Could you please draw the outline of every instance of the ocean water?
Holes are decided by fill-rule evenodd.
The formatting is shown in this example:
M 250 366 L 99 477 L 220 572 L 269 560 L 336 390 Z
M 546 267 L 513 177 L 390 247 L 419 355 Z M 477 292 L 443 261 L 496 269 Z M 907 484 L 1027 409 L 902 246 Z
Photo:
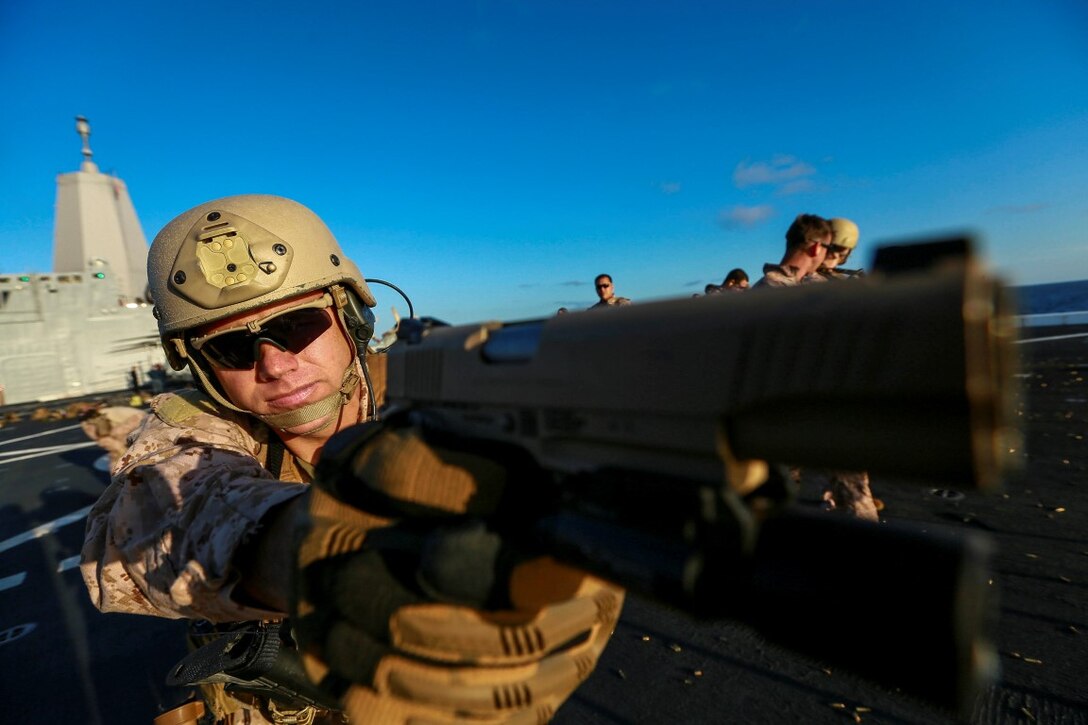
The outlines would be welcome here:
M 1088 310 L 1088 280 L 1018 286 L 1012 288 L 1018 299 L 1020 314 L 1025 315 L 1084 311 Z

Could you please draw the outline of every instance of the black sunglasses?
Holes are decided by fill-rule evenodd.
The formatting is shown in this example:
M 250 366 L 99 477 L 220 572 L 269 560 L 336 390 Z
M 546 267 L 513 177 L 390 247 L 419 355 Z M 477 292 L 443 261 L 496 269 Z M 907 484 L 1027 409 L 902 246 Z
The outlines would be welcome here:
M 289 309 L 261 320 L 248 322 L 245 326 L 219 331 L 208 335 L 190 339 L 189 343 L 194 350 L 202 352 L 212 363 L 227 369 L 252 369 L 259 356 L 260 343 L 266 342 L 297 355 L 332 326 L 332 320 L 326 309 L 333 303 L 327 296 L 306 306 Z

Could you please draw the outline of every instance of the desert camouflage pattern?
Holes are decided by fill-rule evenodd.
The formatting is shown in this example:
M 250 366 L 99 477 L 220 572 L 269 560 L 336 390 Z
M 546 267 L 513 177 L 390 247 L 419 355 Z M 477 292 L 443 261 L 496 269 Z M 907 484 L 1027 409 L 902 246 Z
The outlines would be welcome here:
M 93 603 L 102 611 L 226 622 L 281 619 L 286 614 L 254 607 L 231 597 L 241 577 L 232 563 L 240 547 L 258 530 L 261 518 L 273 507 L 310 490 L 310 475 L 285 451 L 279 479 L 265 469 L 270 429 L 252 418 L 223 408 L 201 393 L 188 391 L 157 396 L 117 462 L 110 486 L 90 512 L 80 568 Z M 623 601 L 623 590 L 545 558 L 523 564 L 510 586 L 517 610 L 491 613 L 432 602 L 404 608 L 390 621 L 392 648 L 372 683 L 353 686 L 343 700 L 352 723 L 455 722 L 468 712 L 480 723 L 546 722 L 593 669 L 614 629 Z M 346 722 L 344 713 L 314 708 L 287 709 L 268 699 L 224 690 L 222 685 L 202 685 L 201 689 L 216 724 L 308 723 L 312 725 Z M 315 489 L 310 492 L 313 529 L 299 556 L 302 564 L 345 552 L 319 533 L 351 531 L 346 541 L 362 542 L 368 530 L 392 523 L 339 502 Z M 421 500 L 458 510 L 465 491 L 418 456 L 418 448 L 404 446 L 396 462 L 418 472 L 426 490 Z M 319 652 L 302 652 L 311 677 L 319 681 L 327 666 Z M 510 638 L 532 646 L 509 653 Z M 384 390 L 384 366 L 377 366 L 378 390 Z M 420 492 L 390 491 L 413 501 Z M 316 602 L 306 602 L 302 612 L 311 613 Z
M 811 485 L 816 486 L 822 491 L 822 499 L 828 509 L 852 515 L 857 518 L 876 522 L 884 505 L 871 493 L 868 472 L 834 471 L 820 471 L 795 468 L 790 471 L 795 481 L 802 484 L 812 478 Z M 813 283 L 822 283 L 836 278 L 834 271 L 811 273 L 800 279 L 796 278 L 797 267 L 776 264 L 764 264 L 763 276 L 753 287 L 790 287 Z
M 311 706 L 296 709 L 277 704 L 275 701 L 248 693 L 235 691 L 228 693 L 222 684 L 201 685 L 205 700 L 214 718 L 215 725 L 344 725 L 350 722 L 346 713 L 332 711 Z
M 231 563 L 240 546 L 257 530 L 261 517 L 271 508 L 304 492 L 305 473 L 288 464 L 281 473 L 288 481 L 278 480 L 261 465 L 267 454 L 269 429 L 247 416 L 220 409 L 201 393 L 190 391 L 157 396 L 129 448 L 120 456 L 110 485 L 89 513 L 80 567 L 92 601 L 102 611 L 227 622 L 280 617 L 284 614 L 235 602 L 231 594 L 240 577 Z
M 606 300 L 601 300 L 590 307 L 590 309 L 629 305 L 633 303 L 629 298 L 618 296 L 614 296 Z
M 109 406 L 94 410 L 81 421 L 81 428 L 88 437 L 107 451 L 111 474 L 115 471 L 119 460 L 128 447 L 130 434 L 134 433 L 144 420 L 146 412 L 138 408 L 127 406 Z
M 768 263 L 763 266 L 763 277 L 752 287 L 789 287 L 816 282 L 822 282 L 827 280 L 818 274 L 809 274 L 799 280 L 796 278 L 797 268 L 792 266 L 786 266 L 779 264 L 772 264 Z
M 830 509 L 843 511 L 863 520 L 879 521 L 879 513 L 883 508 L 883 503 L 874 497 L 870 488 L 868 472 L 855 472 L 835 471 L 829 475 L 829 481 L 823 493 L 823 500 Z
M 821 492 L 821 497 L 827 510 L 849 515 L 864 520 L 878 522 L 885 504 L 872 494 L 868 473 L 863 471 L 833 471 L 796 468 L 789 469 L 795 483 L 807 490 L 816 490 Z

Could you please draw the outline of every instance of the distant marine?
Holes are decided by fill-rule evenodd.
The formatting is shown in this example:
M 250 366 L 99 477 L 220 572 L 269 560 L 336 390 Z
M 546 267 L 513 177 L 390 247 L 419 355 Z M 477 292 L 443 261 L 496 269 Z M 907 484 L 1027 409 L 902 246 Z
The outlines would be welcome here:
M 164 359 L 157 341 L 156 324 L 147 294 L 146 261 L 148 245 L 124 182 L 116 176 L 101 173 L 91 157 L 89 124 L 84 117 L 76 117 L 76 129 L 83 141 L 81 169 L 57 176 L 52 272 L 0 272 L 0 404 L 44 401 L 127 388 L 134 370 L 138 378 Z

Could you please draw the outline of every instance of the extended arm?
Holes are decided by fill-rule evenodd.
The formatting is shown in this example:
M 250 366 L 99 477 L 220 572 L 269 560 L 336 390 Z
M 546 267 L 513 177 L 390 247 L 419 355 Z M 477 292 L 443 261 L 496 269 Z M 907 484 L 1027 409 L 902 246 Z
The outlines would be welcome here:
M 122 460 L 113 481 L 89 514 L 81 568 L 93 602 L 100 610 L 227 621 L 282 616 L 282 596 L 257 607 L 257 602 L 233 595 L 241 579 L 235 558 L 245 542 L 267 530 L 266 514 L 303 492 L 306 485 L 277 482 L 260 464 L 256 456 L 260 444 L 236 424 L 205 413 L 178 423 L 156 410 Z

